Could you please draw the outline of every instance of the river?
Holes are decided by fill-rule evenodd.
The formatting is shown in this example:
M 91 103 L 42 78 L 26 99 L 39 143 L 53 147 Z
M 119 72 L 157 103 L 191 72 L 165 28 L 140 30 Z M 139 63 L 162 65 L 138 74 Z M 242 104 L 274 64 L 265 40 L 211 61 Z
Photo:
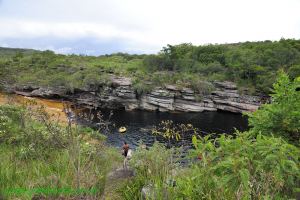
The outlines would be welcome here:
M 151 133 L 151 129 L 159 124 L 163 120 L 171 120 L 175 123 L 182 124 L 190 124 L 202 131 L 202 135 L 209 133 L 215 133 L 219 134 L 224 133 L 230 134 L 233 133 L 235 128 L 242 131 L 248 129 L 248 125 L 247 118 L 239 114 L 224 112 L 213 112 L 191 113 L 166 113 L 158 112 L 136 111 L 129 111 L 131 112 L 121 111 L 115 111 L 110 121 L 116 126 L 107 134 L 107 143 L 108 143 L 114 146 L 120 147 L 124 141 L 128 142 L 131 147 L 136 147 L 141 139 L 147 146 L 151 146 L 156 139 L 164 143 L 164 139 L 155 137 Z M 63 111 L 63 103 L 59 101 L 36 98 L 30 98 L 18 95 L 11 95 L 8 101 L 6 95 L 0 94 L 0 104 L 5 104 L 12 101 L 22 102 L 30 100 L 35 100 L 38 105 L 43 105 L 47 112 L 59 117 L 62 122 L 66 121 Z M 176 142 L 177 146 L 181 146 L 190 147 L 191 143 L 191 135 L 187 133 L 180 142 Z M 124 135 L 118 132 L 118 128 L 124 125 L 127 129 L 127 131 Z M 108 115 L 109 111 L 105 110 L 103 112 L 104 116 Z M 97 124 L 97 121 L 93 122 Z
M 110 121 L 116 126 L 110 132 L 106 134 L 108 143 L 114 146 L 121 147 L 124 140 L 132 147 L 137 147 L 140 141 L 150 147 L 156 139 L 161 142 L 166 142 L 166 140 L 160 137 L 156 137 L 151 133 L 153 128 L 159 125 L 160 122 L 164 120 L 172 120 L 176 124 L 192 124 L 193 126 L 201 131 L 201 135 L 205 135 L 209 133 L 214 133 L 219 134 L 223 133 L 232 134 L 235 129 L 243 131 L 248 129 L 248 125 L 247 118 L 239 114 L 224 112 L 213 112 L 191 113 L 165 113 L 161 112 L 133 111 L 127 112 L 129 111 L 118 110 L 120 111 L 115 111 Z M 192 134 L 185 134 L 180 141 L 174 140 L 173 145 L 182 146 L 189 148 L 191 147 L 191 142 Z M 118 128 L 123 126 L 127 128 L 126 133 L 122 134 L 118 132 Z M 110 114 L 108 110 L 101 111 L 106 117 Z M 98 122 L 95 120 L 94 124 Z

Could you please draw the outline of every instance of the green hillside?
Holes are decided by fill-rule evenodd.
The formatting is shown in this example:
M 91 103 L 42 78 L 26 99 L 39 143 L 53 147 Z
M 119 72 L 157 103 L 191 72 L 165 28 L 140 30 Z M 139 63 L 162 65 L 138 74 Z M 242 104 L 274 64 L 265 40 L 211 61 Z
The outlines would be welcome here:
M 16 48 L 12 48 L 0 47 L 0 57 L 10 56 L 14 56 L 17 53 L 21 53 L 26 55 L 30 55 L 37 52 L 41 52 L 40 51 L 32 49 L 28 49 Z
M 276 76 L 278 70 L 282 69 L 294 78 L 300 75 L 300 40 L 290 39 L 282 39 L 278 41 L 246 42 L 243 43 L 207 45 L 195 46 L 191 44 L 187 43 L 176 45 L 168 45 L 161 50 L 158 54 L 152 55 L 132 55 L 124 53 L 119 53 L 108 55 L 95 56 L 75 55 L 64 55 L 56 54 L 51 51 L 42 51 L 0 48 L 0 55 L 1 79 L 14 84 L 48 86 L 54 87 L 63 86 L 72 91 L 76 88 L 90 87 L 91 85 L 104 84 L 108 83 L 108 74 L 112 74 L 130 77 L 133 79 L 136 90 L 140 92 L 146 92 L 156 86 L 163 86 L 167 84 L 174 84 L 184 87 L 191 87 L 197 90 L 203 90 L 204 82 L 218 80 L 222 81 L 227 80 L 236 82 L 239 87 L 240 92 L 245 92 L 251 94 L 259 92 L 269 93 Z M 149 87 L 149 82 L 152 83 Z

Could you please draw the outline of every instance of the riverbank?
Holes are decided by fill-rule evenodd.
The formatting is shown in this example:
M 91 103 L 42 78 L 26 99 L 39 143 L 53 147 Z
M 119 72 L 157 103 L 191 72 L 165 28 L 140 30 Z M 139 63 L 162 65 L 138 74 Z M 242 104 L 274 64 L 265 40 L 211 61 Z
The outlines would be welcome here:
M 0 96 L 0 155 L 1 159 L 0 174 L 0 199 L 15 199 L 15 198 L 27 200 L 36 199 L 49 199 L 58 198 L 66 200 L 70 199 L 84 199 L 89 200 L 103 199 L 118 200 L 122 198 L 120 190 L 133 175 L 133 170 L 123 170 L 122 165 L 122 157 L 119 148 L 113 147 L 107 144 L 104 136 L 100 133 L 88 128 L 84 128 L 79 126 L 75 129 L 65 129 L 68 124 L 67 117 L 63 111 L 65 102 L 24 96 L 12 94 L 8 95 L 1 93 Z M 8 119 L 12 119 L 9 124 L 4 124 L 3 118 Z M 76 159 L 81 159 L 80 166 L 76 167 Z M 20 123 L 19 118 L 22 118 L 25 128 Z M 38 130 L 37 136 L 32 134 Z M 11 118 L 15 115 L 17 115 L 16 119 Z M 7 127 L 13 127 L 12 131 Z M 50 118 L 44 117 L 49 114 Z M 76 152 L 77 147 L 80 152 Z
M 43 107 L 52 119 L 56 119 L 58 121 L 62 123 L 67 123 L 68 121 L 66 114 L 65 116 L 64 107 L 66 105 L 70 105 L 71 103 L 67 101 L 61 101 L 48 99 L 44 99 L 35 97 L 29 97 L 21 95 L 15 94 L 10 94 L 0 93 L 0 105 L 12 104 L 23 105 L 30 104 L 31 106 L 38 107 Z
M 219 110 L 237 113 L 252 112 L 258 109 L 261 104 L 268 100 L 268 98 L 261 96 L 255 96 L 238 94 L 237 86 L 232 82 L 215 82 L 211 87 L 214 89 L 209 92 L 201 94 L 190 88 L 181 88 L 175 85 L 168 85 L 164 87 L 157 87 L 146 93 L 140 94 L 134 89 L 132 79 L 125 77 L 110 76 L 109 85 L 105 84 L 97 87 L 90 87 L 82 89 L 75 89 L 72 93 L 63 87 L 53 88 L 48 88 L 32 85 L 22 86 L 18 85 L 11 88 L 11 92 L 21 95 L 31 97 L 37 97 L 51 99 L 58 99 L 71 100 L 80 107 L 91 108 L 123 109 L 129 111 L 136 110 L 140 110 L 166 112 L 192 112 L 215 111 Z

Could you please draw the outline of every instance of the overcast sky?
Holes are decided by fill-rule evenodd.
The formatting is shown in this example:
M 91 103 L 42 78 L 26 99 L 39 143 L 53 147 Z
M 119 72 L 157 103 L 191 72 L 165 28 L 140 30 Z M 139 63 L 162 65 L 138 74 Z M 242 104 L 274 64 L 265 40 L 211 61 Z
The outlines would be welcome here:
M 185 42 L 190 42 L 196 45 L 212 43 L 229 43 L 243 41 L 276 40 L 283 38 L 300 38 L 300 0 L 0 0 L 0 46 L 41 49 L 50 49 L 60 53 L 72 53 L 96 55 L 115 52 L 142 53 L 156 53 L 167 44 L 177 44 Z

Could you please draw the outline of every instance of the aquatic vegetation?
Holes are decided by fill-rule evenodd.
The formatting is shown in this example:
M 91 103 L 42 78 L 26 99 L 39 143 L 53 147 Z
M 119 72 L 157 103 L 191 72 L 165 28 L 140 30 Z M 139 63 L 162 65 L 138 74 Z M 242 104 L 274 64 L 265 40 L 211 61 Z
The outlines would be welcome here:
M 168 141 L 168 145 L 170 146 L 171 145 L 171 141 L 178 141 L 182 139 L 183 134 L 188 134 L 186 133 L 197 135 L 199 134 L 199 130 L 196 128 L 194 128 L 192 124 L 175 124 L 173 121 L 169 120 L 164 120 L 154 128 L 152 129 L 152 133 L 154 136 L 158 136 L 162 137 Z

